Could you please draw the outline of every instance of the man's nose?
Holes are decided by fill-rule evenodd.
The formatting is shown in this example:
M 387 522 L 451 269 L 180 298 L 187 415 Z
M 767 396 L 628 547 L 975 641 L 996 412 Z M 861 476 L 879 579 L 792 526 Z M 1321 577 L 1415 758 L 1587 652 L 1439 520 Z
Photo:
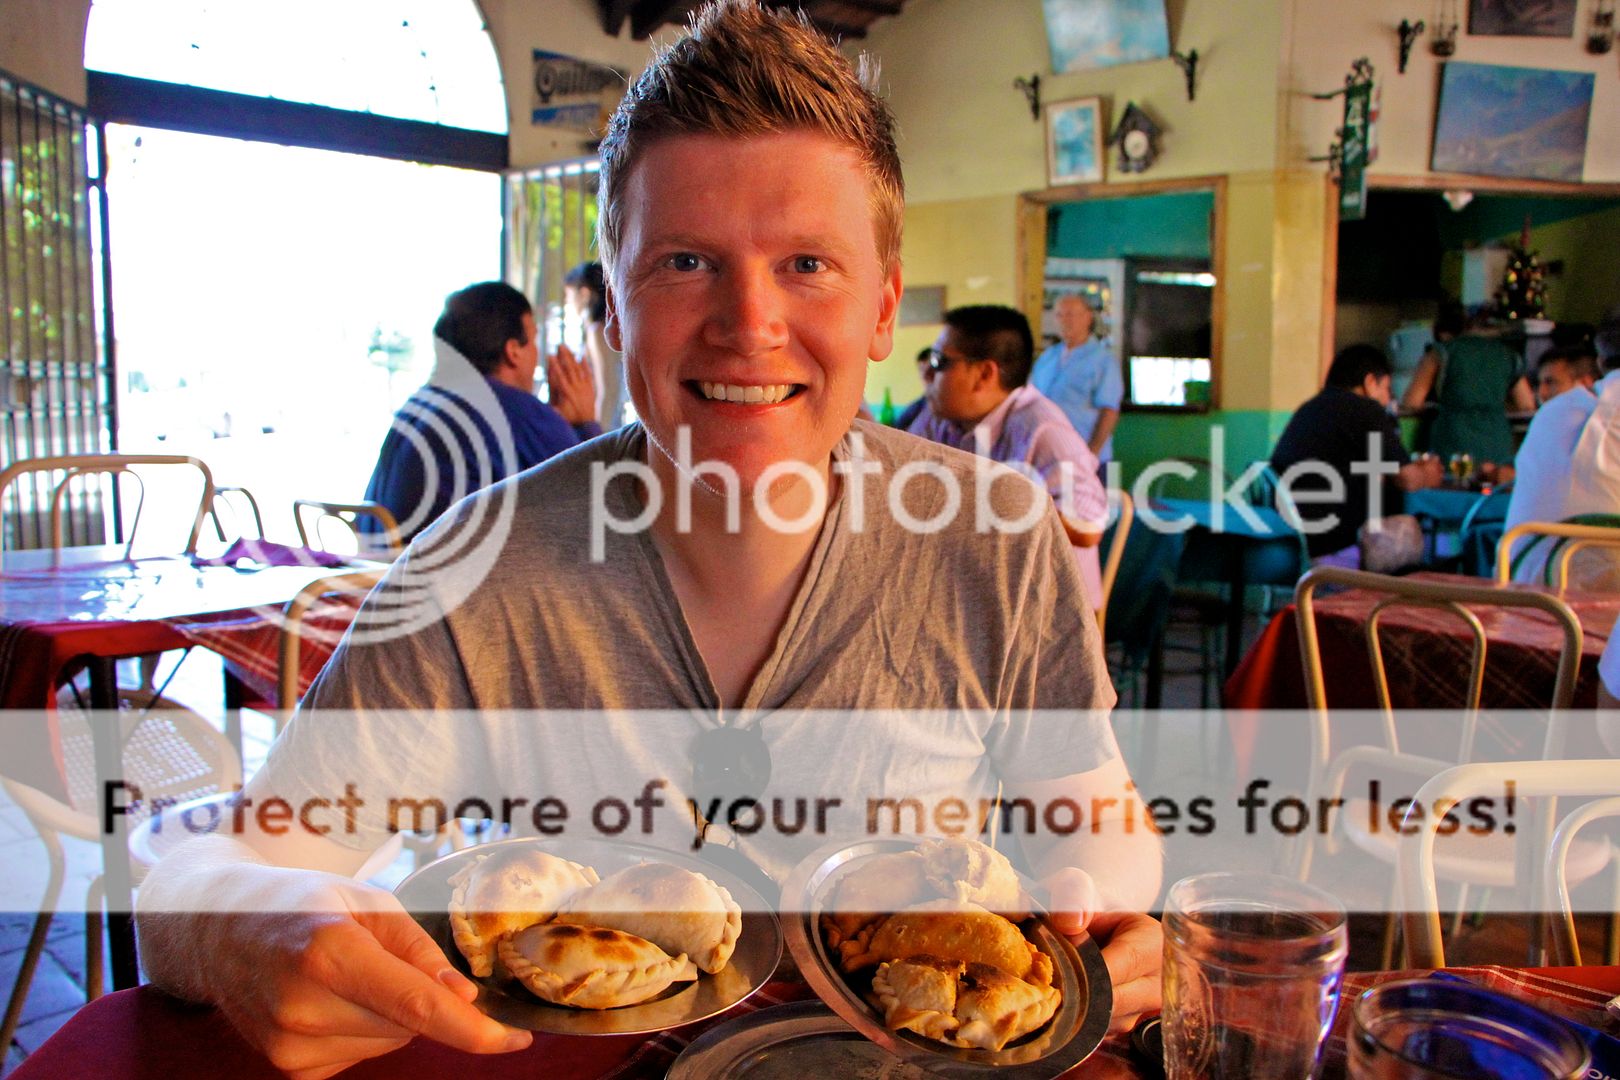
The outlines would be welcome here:
M 736 266 L 721 278 L 719 304 L 708 321 L 710 342 L 742 354 L 753 354 L 770 351 L 784 346 L 789 341 L 785 307 L 787 299 L 773 273 L 766 267 Z

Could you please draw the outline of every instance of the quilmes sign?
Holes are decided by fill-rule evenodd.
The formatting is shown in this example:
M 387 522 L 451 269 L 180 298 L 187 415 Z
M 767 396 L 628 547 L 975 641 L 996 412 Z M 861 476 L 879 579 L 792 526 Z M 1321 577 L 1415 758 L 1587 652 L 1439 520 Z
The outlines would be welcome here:
M 535 48 L 533 52 L 533 92 L 531 121 L 534 125 L 582 130 L 601 130 L 605 125 L 605 118 L 622 93 L 627 80 L 626 73 L 609 66 Z

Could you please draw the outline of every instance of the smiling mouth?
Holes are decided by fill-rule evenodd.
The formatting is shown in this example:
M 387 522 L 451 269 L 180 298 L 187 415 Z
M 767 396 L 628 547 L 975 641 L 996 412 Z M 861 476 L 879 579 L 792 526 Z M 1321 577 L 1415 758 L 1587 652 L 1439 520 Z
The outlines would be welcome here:
M 777 404 L 795 396 L 804 390 L 803 384 L 743 385 L 693 380 L 686 383 L 687 387 L 705 400 L 747 404 Z

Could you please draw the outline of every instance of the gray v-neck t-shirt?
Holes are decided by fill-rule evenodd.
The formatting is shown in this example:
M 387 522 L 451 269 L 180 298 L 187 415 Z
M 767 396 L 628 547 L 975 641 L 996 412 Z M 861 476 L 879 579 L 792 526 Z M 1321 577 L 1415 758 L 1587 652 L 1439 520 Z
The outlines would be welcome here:
M 803 582 L 741 709 L 723 711 L 648 531 L 601 530 L 601 512 L 628 523 L 644 509 L 641 487 L 625 472 L 604 480 L 611 465 L 646 461 L 647 439 L 639 424 L 602 436 L 460 503 L 412 545 L 367 602 L 368 611 L 409 610 L 419 616 L 403 635 L 363 633 L 364 619 L 338 649 L 264 767 L 270 788 L 290 800 L 339 795 L 353 782 L 366 802 L 352 831 L 335 829 L 331 838 L 362 848 L 385 839 L 391 802 L 526 799 L 517 819 L 545 797 L 567 806 L 567 828 L 612 833 L 618 810 L 595 813 L 604 798 L 629 803 L 655 780 L 664 807 L 633 811 L 623 839 L 690 843 L 692 815 L 681 811 L 692 773 L 692 740 L 719 725 L 758 730 L 772 757 L 771 797 L 838 799 L 850 830 L 866 828 L 872 801 L 918 799 L 921 806 L 993 796 L 998 782 L 1053 779 L 1095 769 L 1118 754 L 1107 717 L 1115 699 L 1073 556 L 1045 492 L 1004 466 L 859 420 L 834 452 L 834 470 L 845 476 L 821 525 Z M 774 873 L 818 836 L 798 834 L 780 849 L 754 853 Z M 1022 532 L 976 528 L 976 508 L 1000 521 L 1033 520 Z M 429 562 L 457 536 L 484 556 Z M 897 515 L 890 504 L 897 474 L 910 470 Z M 500 537 L 494 505 L 510 507 L 510 532 Z M 945 488 L 954 482 L 961 490 L 960 510 L 950 516 Z M 604 557 L 591 559 L 593 530 Z

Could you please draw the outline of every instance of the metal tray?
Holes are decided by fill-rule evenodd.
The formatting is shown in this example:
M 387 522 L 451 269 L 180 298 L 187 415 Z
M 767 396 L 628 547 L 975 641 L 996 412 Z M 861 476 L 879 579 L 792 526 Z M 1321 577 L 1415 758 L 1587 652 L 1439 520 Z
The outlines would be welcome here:
M 847 1080 L 926 1080 L 932 1074 L 899 1060 L 861 1035 L 820 1001 L 792 1003 L 751 1013 L 715 1026 L 691 1043 L 672 1065 L 665 1080 L 804 1080 L 808 1077 L 838 1077 Z
M 950 1077 L 982 1077 L 991 1073 L 1017 1080 L 1057 1077 L 1089 1056 L 1105 1038 L 1112 1010 L 1112 986 L 1098 946 L 1087 936 L 1076 946 L 1049 926 L 1047 917 L 1036 903 L 1033 921 L 1022 924 L 1027 936 L 1054 960 L 1054 982 L 1064 997 L 1053 1020 L 1029 1036 L 998 1051 L 956 1048 L 907 1031 L 889 1031 L 878 1014 L 848 983 L 827 951 L 818 925 L 821 911 L 839 877 L 858 861 L 874 855 L 902 852 L 919 845 L 906 839 L 871 839 L 851 845 L 824 848 L 797 865 L 784 883 L 782 918 L 788 950 L 814 992 L 862 1035 L 905 1062 L 917 1065 L 934 1075 Z M 1035 896 L 1032 884 L 1024 881 L 1025 892 Z
M 395 896 L 445 952 L 455 966 L 480 986 L 475 1005 L 488 1015 L 510 1026 L 543 1032 L 576 1035 L 651 1034 L 717 1015 L 753 994 L 769 979 L 781 959 L 783 942 L 781 924 L 752 886 L 707 861 L 684 853 L 641 845 L 593 840 L 556 840 L 514 839 L 462 849 L 419 869 L 396 887 Z M 637 1005 L 605 1010 L 576 1009 L 544 1003 L 511 979 L 473 977 L 451 934 L 447 907 L 452 890 L 447 880 L 468 861 L 504 845 L 528 845 L 595 868 L 602 877 L 642 861 L 663 862 L 703 874 L 727 889 L 742 909 L 742 925 L 735 951 L 725 969 L 673 987 L 663 995 Z

